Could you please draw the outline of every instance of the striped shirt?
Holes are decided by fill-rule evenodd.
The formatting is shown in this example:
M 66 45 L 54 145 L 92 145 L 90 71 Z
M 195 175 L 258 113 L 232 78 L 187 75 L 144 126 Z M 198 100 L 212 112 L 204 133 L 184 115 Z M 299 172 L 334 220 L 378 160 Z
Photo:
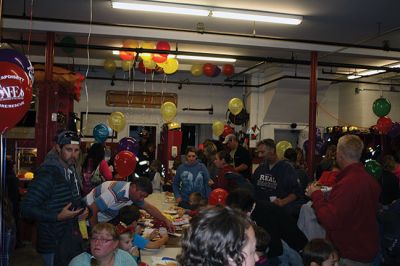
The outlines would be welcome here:
M 129 195 L 130 182 L 120 181 L 106 181 L 99 185 L 90 192 L 84 199 L 89 206 L 94 202 L 99 210 L 98 215 L 98 222 L 107 222 L 113 219 L 118 215 L 119 211 L 122 207 L 134 204 L 139 207 L 143 207 L 144 201 L 131 202 Z

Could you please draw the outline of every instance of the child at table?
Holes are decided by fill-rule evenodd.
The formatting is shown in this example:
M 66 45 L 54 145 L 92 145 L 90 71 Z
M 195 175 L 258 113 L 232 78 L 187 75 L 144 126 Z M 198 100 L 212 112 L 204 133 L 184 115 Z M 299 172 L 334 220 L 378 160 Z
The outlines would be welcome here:
M 255 225 L 253 225 L 256 237 L 256 252 L 259 258 L 260 259 L 256 262 L 255 266 L 267 266 L 269 265 L 267 256 L 268 246 L 271 238 L 267 231 L 263 228 L 259 226 Z
M 303 261 L 303 265 L 308 266 L 317 266 L 330 265 L 339 266 L 339 259 L 338 252 L 330 242 L 321 238 L 317 238 L 312 240 L 307 244 L 303 250 L 303 255 L 302 253 Z
M 140 252 L 138 248 L 139 247 L 134 246 L 133 243 L 133 235 L 135 231 L 135 228 L 130 226 L 129 227 L 124 224 L 121 221 L 116 227 L 116 232 L 118 236 L 119 244 L 119 248 L 129 253 L 135 260 L 138 264 L 139 264 L 141 260 L 140 257 Z
M 144 248 L 151 249 L 158 249 L 168 241 L 168 233 L 164 233 L 160 234 L 158 230 L 153 230 L 148 239 L 141 236 L 140 232 L 136 232 L 132 233 L 132 238 L 133 238 L 132 242 L 133 246 L 137 247 L 139 250 Z M 119 210 L 119 225 L 122 226 L 133 228 L 136 230 L 137 226 L 137 222 L 140 216 L 140 212 L 138 208 L 135 205 L 125 206 Z M 153 240 L 156 239 L 158 240 Z
M 181 216 L 185 213 L 191 216 L 195 216 L 199 211 L 200 209 L 205 207 L 207 206 L 207 202 L 206 200 L 202 198 L 201 194 L 198 192 L 194 192 L 189 195 L 189 199 L 187 207 L 189 207 L 185 210 L 186 209 L 182 209 L 181 213 L 178 209 L 179 216 L 180 215 Z

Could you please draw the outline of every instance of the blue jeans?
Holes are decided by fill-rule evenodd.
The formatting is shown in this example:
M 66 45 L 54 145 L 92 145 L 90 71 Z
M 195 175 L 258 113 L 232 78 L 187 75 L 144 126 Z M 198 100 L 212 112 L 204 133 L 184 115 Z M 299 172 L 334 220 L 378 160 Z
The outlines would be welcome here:
M 43 253 L 41 254 L 44 261 L 45 266 L 54 266 L 54 261 L 55 253 Z
M 280 265 L 283 266 L 290 266 L 288 265 L 297 266 L 303 266 L 302 258 L 297 251 L 296 251 L 290 247 L 289 246 L 285 241 L 281 240 L 283 249 L 283 253 L 279 258 L 281 262 Z

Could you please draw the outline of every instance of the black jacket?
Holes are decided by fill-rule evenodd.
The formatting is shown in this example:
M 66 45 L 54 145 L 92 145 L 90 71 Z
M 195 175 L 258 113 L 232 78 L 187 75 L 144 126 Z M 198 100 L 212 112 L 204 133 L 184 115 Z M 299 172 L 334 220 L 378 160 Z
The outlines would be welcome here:
M 67 169 L 64 168 L 59 160 L 58 154 L 53 149 L 46 157 L 45 161 L 37 170 L 31 184 L 28 188 L 28 192 L 21 205 L 21 213 L 24 218 L 31 219 L 38 222 L 37 235 L 37 251 L 40 253 L 54 253 L 58 242 L 64 235 L 68 221 L 57 221 L 57 214 L 71 201 L 74 208 L 81 207 L 81 199 L 79 191 L 80 189 L 75 170 L 73 176 L 69 177 Z

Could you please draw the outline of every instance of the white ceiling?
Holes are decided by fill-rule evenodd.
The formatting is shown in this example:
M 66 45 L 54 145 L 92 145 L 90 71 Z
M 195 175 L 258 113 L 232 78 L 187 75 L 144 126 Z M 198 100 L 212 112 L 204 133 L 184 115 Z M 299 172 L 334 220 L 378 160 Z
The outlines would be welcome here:
M 310 0 L 280 0 L 234 1 L 230 0 L 210 1 L 189 0 L 181 1 L 167 1 L 193 4 L 295 14 L 303 16 L 303 22 L 296 26 L 226 20 L 209 17 L 194 17 L 119 10 L 111 8 L 111 2 L 106 0 L 92 0 L 92 13 L 89 0 L 3 0 L 3 28 L 2 37 L 6 39 L 27 40 L 29 36 L 29 29 L 32 28 L 32 40 L 45 41 L 46 30 L 55 31 L 57 43 L 66 35 L 74 36 L 79 43 L 85 44 L 89 30 L 88 23 L 92 14 L 93 23 L 90 44 L 121 47 L 123 39 L 150 40 L 167 40 L 180 51 L 197 52 L 254 57 L 253 60 L 239 60 L 235 66 L 248 67 L 258 63 L 258 59 L 266 57 L 309 60 L 311 51 L 318 51 L 319 61 L 378 66 L 400 61 L 400 21 L 398 15 L 400 8 L 400 0 L 336 0 L 332 1 Z M 99 50 L 92 50 L 90 56 L 94 59 L 104 59 L 111 55 L 111 51 Z M 31 46 L 30 55 L 44 56 L 44 48 L 40 46 Z M 83 49 L 76 49 L 73 56 L 85 58 L 87 52 Z M 198 23 L 204 23 L 205 33 L 199 33 L 197 29 Z M 59 47 L 55 56 L 66 56 Z M 383 47 L 385 40 L 388 44 L 390 51 L 384 51 Z M 34 22 L 30 24 L 31 2 Z M 13 44 L 18 50 L 22 47 L 17 44 Z M 28 17 L 9 17 L 24 15 Z M 26 44 L 23 51 L 27 52 Z M 44 22 L 39 19 L 49 19 Z M 121 27 L 126 24 L 131 27 Z M 182 62 L 189 64 L 193 62 Z

